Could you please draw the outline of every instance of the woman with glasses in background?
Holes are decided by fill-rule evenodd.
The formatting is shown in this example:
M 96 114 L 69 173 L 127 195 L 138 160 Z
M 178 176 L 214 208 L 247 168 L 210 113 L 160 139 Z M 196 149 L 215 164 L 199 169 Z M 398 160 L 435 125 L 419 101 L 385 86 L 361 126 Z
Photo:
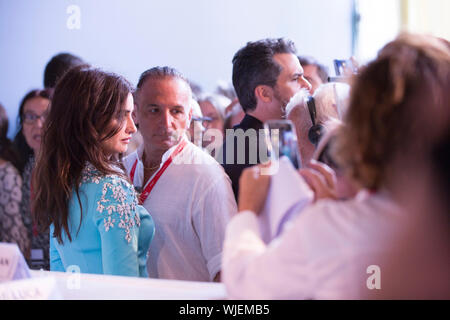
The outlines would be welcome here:
M 49 88 L 45 90 L 33 90 L 27 93 L 22 100 L 19 108 L 18 123 L 19 130 L 14 139 L 14 144 L 19 155 L 19 163 L 18 168 L 22 176 L 22 199 L 20 209 L 23 221 L 27 229 L 29 238 L 31 243 L 31 248 L 29 255 L 24 253 L 30 268 L 49 270 L 50 266 L 49 261 L 49 237 L 48 233 L 39 233 L 32 219 L 30 203 L 30 199 L 32 191 L 31 180 L 32 174 L 35 164 L 35 158 L 40 150 L 42 129 L 49 108 L 52 92 Z

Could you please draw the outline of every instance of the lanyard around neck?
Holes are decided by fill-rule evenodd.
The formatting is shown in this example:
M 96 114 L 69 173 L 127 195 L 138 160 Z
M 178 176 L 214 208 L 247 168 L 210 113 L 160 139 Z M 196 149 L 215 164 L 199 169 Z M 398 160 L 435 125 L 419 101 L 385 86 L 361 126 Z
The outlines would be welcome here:
M 143 204 L 149 195 L 155 185 L 164 172 L 167 168 L 172 162 L 174 157 L 175 157 L 183 150 L 187 143 L 184 139 L 177 147 L 170 156 L 163 164 L 161 168 L 157 171 L 153 178 L 148 182 L 144 189 L 139 198 L 139 204 Z M 136 159 L 130 172 L 130 178 L 132 183 L 134 183 L 134 177 L 138 161 L 138 159 Z

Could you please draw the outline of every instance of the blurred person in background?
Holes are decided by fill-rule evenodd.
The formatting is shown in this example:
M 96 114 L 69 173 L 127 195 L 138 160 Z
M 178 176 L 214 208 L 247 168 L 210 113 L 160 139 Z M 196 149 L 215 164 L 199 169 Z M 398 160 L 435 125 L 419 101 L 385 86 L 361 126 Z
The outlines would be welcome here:
M 58 53 L 51 58 L 46 65 L 44 72 L 44 77 L 43 81 L 45 89 L 54 88 L 57 82 L 70 68 L 84 64 L 84 62 L 81 58 L 70 53 Z
M 316 90 L 319 86 L 328 82 L 328 77 L 329 75 L 328 68 L 321 64 L 316 60 L 312 57 L 306 56 L 298 56 L 299 61 L 303 68 L 305 77 L 311 85 L 311 89 L 310 91 L 311 95 L 315 93 Z
M 332 119 L 341 119 L 344 114 L 347 107 L 350 88 L 349 85 L 341 83 L 328 83 L 320 86 L 311 97 L 308 91 L 302 90 L 292 97 L 286 108 L 287 118 L 294 123 L 298 140 L 298 147 L 302 163 L 306 165 L 311 160 L 315 150 L 321 139 L 326 133 L 326 122 Z
M 225 132 L 228 129 L 232 129 L 242 121 L 245 115 L 245 113 L 242 108 L 237 98 L 231 102 L 229 106 L 226 107 L 225 114 L 226 114 L 224 124 L 224 128 Z
M 333 155 L 333 150 L 334 150 L 339 130 L 343 124 L 340 120 L 332 119 L 324 123 L 324 126 L 326 131 L 324 135 L 321 139 L 312 157 L 312 160 L 325 164 L 333 170 L 336 176 L 335 185 L 335 195 L 337 200 L 347 200 L 353 198 L 358 193 L 359 189 L 353 180 L 345 174 Z M 300 172 L 305 180 L 307 180 L 314 192 L 315 176 L 311 176 L 311 170 L 301 170 Z
M 205 118 L 202 113 L 200 106 L 196 100 L 192 97 L 191 101 L 193 113 L 192 114 L 192 120 L 188 129 L 187 133 L 189 136 L 191 142 L 200 148 L 203 148 L 203 133 L 205 132 L 205 128 L 202 122 L 212 120 L 209 118 Z
M 40 148 L 41 136 L 41 131 L 44 120 L 48 110 L 52 93 L 51 89 L 40 90 L 36 89 L 30 91 L 23 97 L 18 109 L 18 130 L 14 138 L 14 146 L 18 152 L 19 160 L 19 169 L 22 174 L 26 168 L 33 160 Z
M 237 96 L 232 84 L 232 83 L 227 82 L 219 79 L 215 93 L 226 97 L 230 100 L 232 101 L 238 98 L 237 97 Z
M 20 205 L 22 198 L 22 180 L 19 172 L 17 168 L 18 164 L 18 157 L 7 135 L 9 123 L 6 111 L 0 103 L 0 242 L 16 243 L 24 256 L 29 259 L 29 236 L 23 222 L 22 216 L 20 212 Z
M 239 124 L 242 120 L 244 118 L 245 114 L 242 108 L 239 103 L 236 93 L 232 85 L 226 82 L 220 81 L 216 90 L 217 93 L 222 95 L 230 99 L 230 103 L 225 109 L 224 130 L 229 129 L 233 129 L 234 126 Z
M 202 113 L 208 120 L 203 121 L 203 125 L 205 129 L 205 133 L 203 139 L 203 147 L 205 148 L 209 145 L 216 145 L 218 149 L 222 145 L 225 132 L 224 126 L 225 118 L 225 110 L 227 106 L 231 103 L 231 100 L 226 97 L 222 95 L 216 94 L 205 94 L 199 97 L 198 102 L 200 106 Z M 215 157 L 214 151 L 216 150 L 212 150 L 213 152 L 212 156 Z M 215 140 L 219 138 L 219 142 Z
M 209 121 L 205 121 L 204 126 L 207 129 L 216 129 L 222 132 L 224 131 L 224 127 L 225 111 L 226 107 L 230 105 L 231 100 L 226 97 L 222 95 L 216 94 L 203 94 L 198 100 L 203 115 L 212 119 Z
M 191 79 L 187 79 L 187 80 L 192 92 L 192 96 L 194 100 L 198 100 L 199 97 L 203 94 L 204 90 L 200 84 L 196 82 Z
M 33 90 L 27 93 L 20 103 L 18 118 L 19 120 L 18 131 L 14 139 L 14 145 L 18 153 L 20 161 L 19 168 L 22 178 L 22 199 L 20 207 L 20 211 L 31 242 L 30 254 L 27 260 L 30 268 L 49 270 L 50 266 L 49 257 L 49 236 L 47 232 L 42 233 L 37 230 L 35 221 L 33 221 L 31 210 L 31 204 L 32 186 L 31 181 L 32 175 L 35 165 L 35 159 L 40 151 L 43 125 L 49 110 L 52 92 L 52 88 L 42 90 Z

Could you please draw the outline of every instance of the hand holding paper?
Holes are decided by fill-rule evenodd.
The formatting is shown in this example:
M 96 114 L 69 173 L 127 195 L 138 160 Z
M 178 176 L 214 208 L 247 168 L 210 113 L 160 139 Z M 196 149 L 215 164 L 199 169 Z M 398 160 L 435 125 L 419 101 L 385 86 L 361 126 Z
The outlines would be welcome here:
M 265 174 L 265 170 L 270 164 L 267 165 L 259 165 L 248 168 L 244 170 L 240 178 L 239 201 L 239 211 L 243 211 L 247 210 L 255 212 L 257 215 L 261 210 L 265 202 L 269 188 L 271 175 Z

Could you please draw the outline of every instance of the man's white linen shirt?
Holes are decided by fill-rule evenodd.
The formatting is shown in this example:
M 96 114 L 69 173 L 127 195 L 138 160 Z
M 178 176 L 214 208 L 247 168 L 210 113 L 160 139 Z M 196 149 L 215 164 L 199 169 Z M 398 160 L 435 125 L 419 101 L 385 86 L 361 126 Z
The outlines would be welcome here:
M 231 182 L 221 166 L 212 157 L 192 143 L 188 142 L 186 146 L 174 159 L 159 179 L 143 205 L 150 213 L 155 223 L 155 235 L 148 252 L 147 263 L 149 277 L 156 278 L 196 281 L 212 281 L 221 268 L 222 253 L 224 236 L 227 223 L 237 211 L 237 207 L 231 187 Z M 138 149 L 123 160 L 124 165 L 129 175 L 137 158 L 138 160 L 133 181 L 134 186 L 142 186 L 144 173 L 142 160 L 143 150 L 143 144 Z M 161 165 L 167 160 L 177 146 L 173 146 L 163 156 Z
M 400 211 L 386 194 L 370 194 L 363 191 L 355 199 L 347 201 L 339 201 L 323 200 L 307 207 L 287 224 L 282 234 L 267 245 L 262 241 L 258 218 L 252 211 L 244 211 L 236 215 L 229 223 L 225 236 L 222 278 L 230 298 L 235 299 L 358 299 L 369 293 L 365 282 L 371 274 L 367 274 L 367 266 L 381 262 L 373 259 L 393 233 L 393 227 Z

